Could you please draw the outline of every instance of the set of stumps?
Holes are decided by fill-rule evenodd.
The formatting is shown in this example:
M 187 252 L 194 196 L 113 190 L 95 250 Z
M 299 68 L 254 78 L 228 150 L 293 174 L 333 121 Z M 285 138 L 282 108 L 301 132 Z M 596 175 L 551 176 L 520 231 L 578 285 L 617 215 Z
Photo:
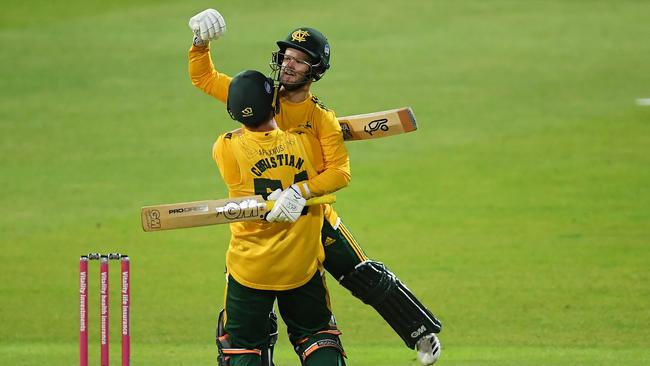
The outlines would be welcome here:
M 79 265 L 79 300 L 80 322 L 80 366 L 88 366 L 88 284 L 89 276 L 88 272 L 89 262 L 94 261 L 99 261 L 100 338 L 100 354 L 102 366 L 109 366 L 109 273 L 109 261 L 117 261 L 121 262 L 121 296 L 120 300 L 121 320 L 121 340 L 122 366 L 130 366 L 130 258 L 126 255 L 115 253 L 106 254 L 94 253 L 86 255 L 81 255 Z

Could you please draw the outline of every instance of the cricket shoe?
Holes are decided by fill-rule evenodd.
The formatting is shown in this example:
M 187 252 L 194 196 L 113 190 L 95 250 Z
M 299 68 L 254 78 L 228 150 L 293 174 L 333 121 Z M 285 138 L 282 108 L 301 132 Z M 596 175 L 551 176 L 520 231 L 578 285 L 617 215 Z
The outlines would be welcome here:
M 441 345 L 439 340 L 435 334 L 431 333 L 417 341 L 416 346 L 417 353 L 418 359 L 422 365 L 426 366 L 433 365 L 437 361 L 440 356 L 441 352 Z

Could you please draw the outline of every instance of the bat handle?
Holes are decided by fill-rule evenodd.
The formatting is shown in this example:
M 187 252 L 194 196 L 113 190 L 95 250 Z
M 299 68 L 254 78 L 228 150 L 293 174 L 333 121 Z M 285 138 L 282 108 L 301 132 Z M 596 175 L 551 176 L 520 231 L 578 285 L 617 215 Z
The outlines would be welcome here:
M 335 203 L 336 201 L 336 196 L 332 194 L 327 194 L 322 196 L 311 198 L 306 201 L 306 206 L 310 206 L 324 204 L 328 204 Z M 267 201 L 266 203 L 266 207 L 267 211 L 270 211 L 273 207 L 275 203 L 275 201 Z

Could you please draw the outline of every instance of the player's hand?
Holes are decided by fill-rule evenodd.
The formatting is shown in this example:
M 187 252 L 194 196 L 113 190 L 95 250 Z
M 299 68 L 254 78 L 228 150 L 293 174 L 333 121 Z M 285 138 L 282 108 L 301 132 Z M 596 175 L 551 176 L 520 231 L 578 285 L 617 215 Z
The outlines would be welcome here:
M 189 19 L 189 26 L 195 35 L 194 42 L 198 46 L 205 45 L 211 41 L 219 38 L 226 32 L 226 24 L 222 15 L 217 11 L 213 9 L 206 9 Z
M 275 202 L 274 206 L 268 214 L 266 220 L 270 222 L 288 222 L 293 223 L 299 218 L 307 200 L 301 196 L 300 189 L 295 185 L 292 186 L 281 192 L 277 197 L 273 197 L 277 191 L 268 196 L 269 200 L 275 198 Z
M 273 201 L 277 200 L 282 192 L 282 189 L 277 189 L 271 193 L 267 196 L 267 200 Z

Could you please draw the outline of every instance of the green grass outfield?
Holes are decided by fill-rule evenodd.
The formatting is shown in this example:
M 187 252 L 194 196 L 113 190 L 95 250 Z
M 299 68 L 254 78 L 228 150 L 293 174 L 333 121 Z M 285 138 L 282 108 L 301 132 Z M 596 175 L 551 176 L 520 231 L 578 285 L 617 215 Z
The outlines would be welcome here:
M 133 365 L 215 365 L 214 319 L 222 301 L 224 256 L 229 235 L 227 226 L 143 234 L 138 217 L 142 205 L 223 197 L 227 194 L 209 154 L 215 136 L 235 127 L 222 106 L 193 87 L 187 75 L 187 51 L 191 41 L 188 18 L 208 6 L 221 10 L 229 26 L 227 35 L 212 47 L 219 69 L 232 74 L 249 67 L 265 70 L 275 41 L 297 26 L 308 25 L 321 29 L 332 43 L 332 69 L 313 88 L 340 116 L 411 105 L 420 123 L 418 132 L 382 140 L 348 143 L 354 175 L 350 186 L 338 194 L 337 209 L 370 256 L 386 262 L 444 322 L 442 365 L 649 365 L 650 361 L 650 108 L 635 105 L 636 98 L 650 98 L 650 3 L 643 1 L 407 1 L 403 2 L 347 1 L 311 2 L 285 1 L 22 1 L 6 2 L 0 14 L 0 218 L 0 365 L 75 365 L 78 358 L 78 255 L 92 251 L 128 253 L 132 258 Z M 342 330 L 350 365 L 417 365 L 415 357 L 382 320 L 329 278 L 334 308 Z M 97 268 L 93 262 L 91 282 L 91 363 L 98 361 Z M 278 349 L 277 366 L 299 364 L 282 335 Z M 113 301 L 112 359 L 119 361 L 118 310 Z M 117 300 L 117 267 L 112 267 L 113 300 Z

